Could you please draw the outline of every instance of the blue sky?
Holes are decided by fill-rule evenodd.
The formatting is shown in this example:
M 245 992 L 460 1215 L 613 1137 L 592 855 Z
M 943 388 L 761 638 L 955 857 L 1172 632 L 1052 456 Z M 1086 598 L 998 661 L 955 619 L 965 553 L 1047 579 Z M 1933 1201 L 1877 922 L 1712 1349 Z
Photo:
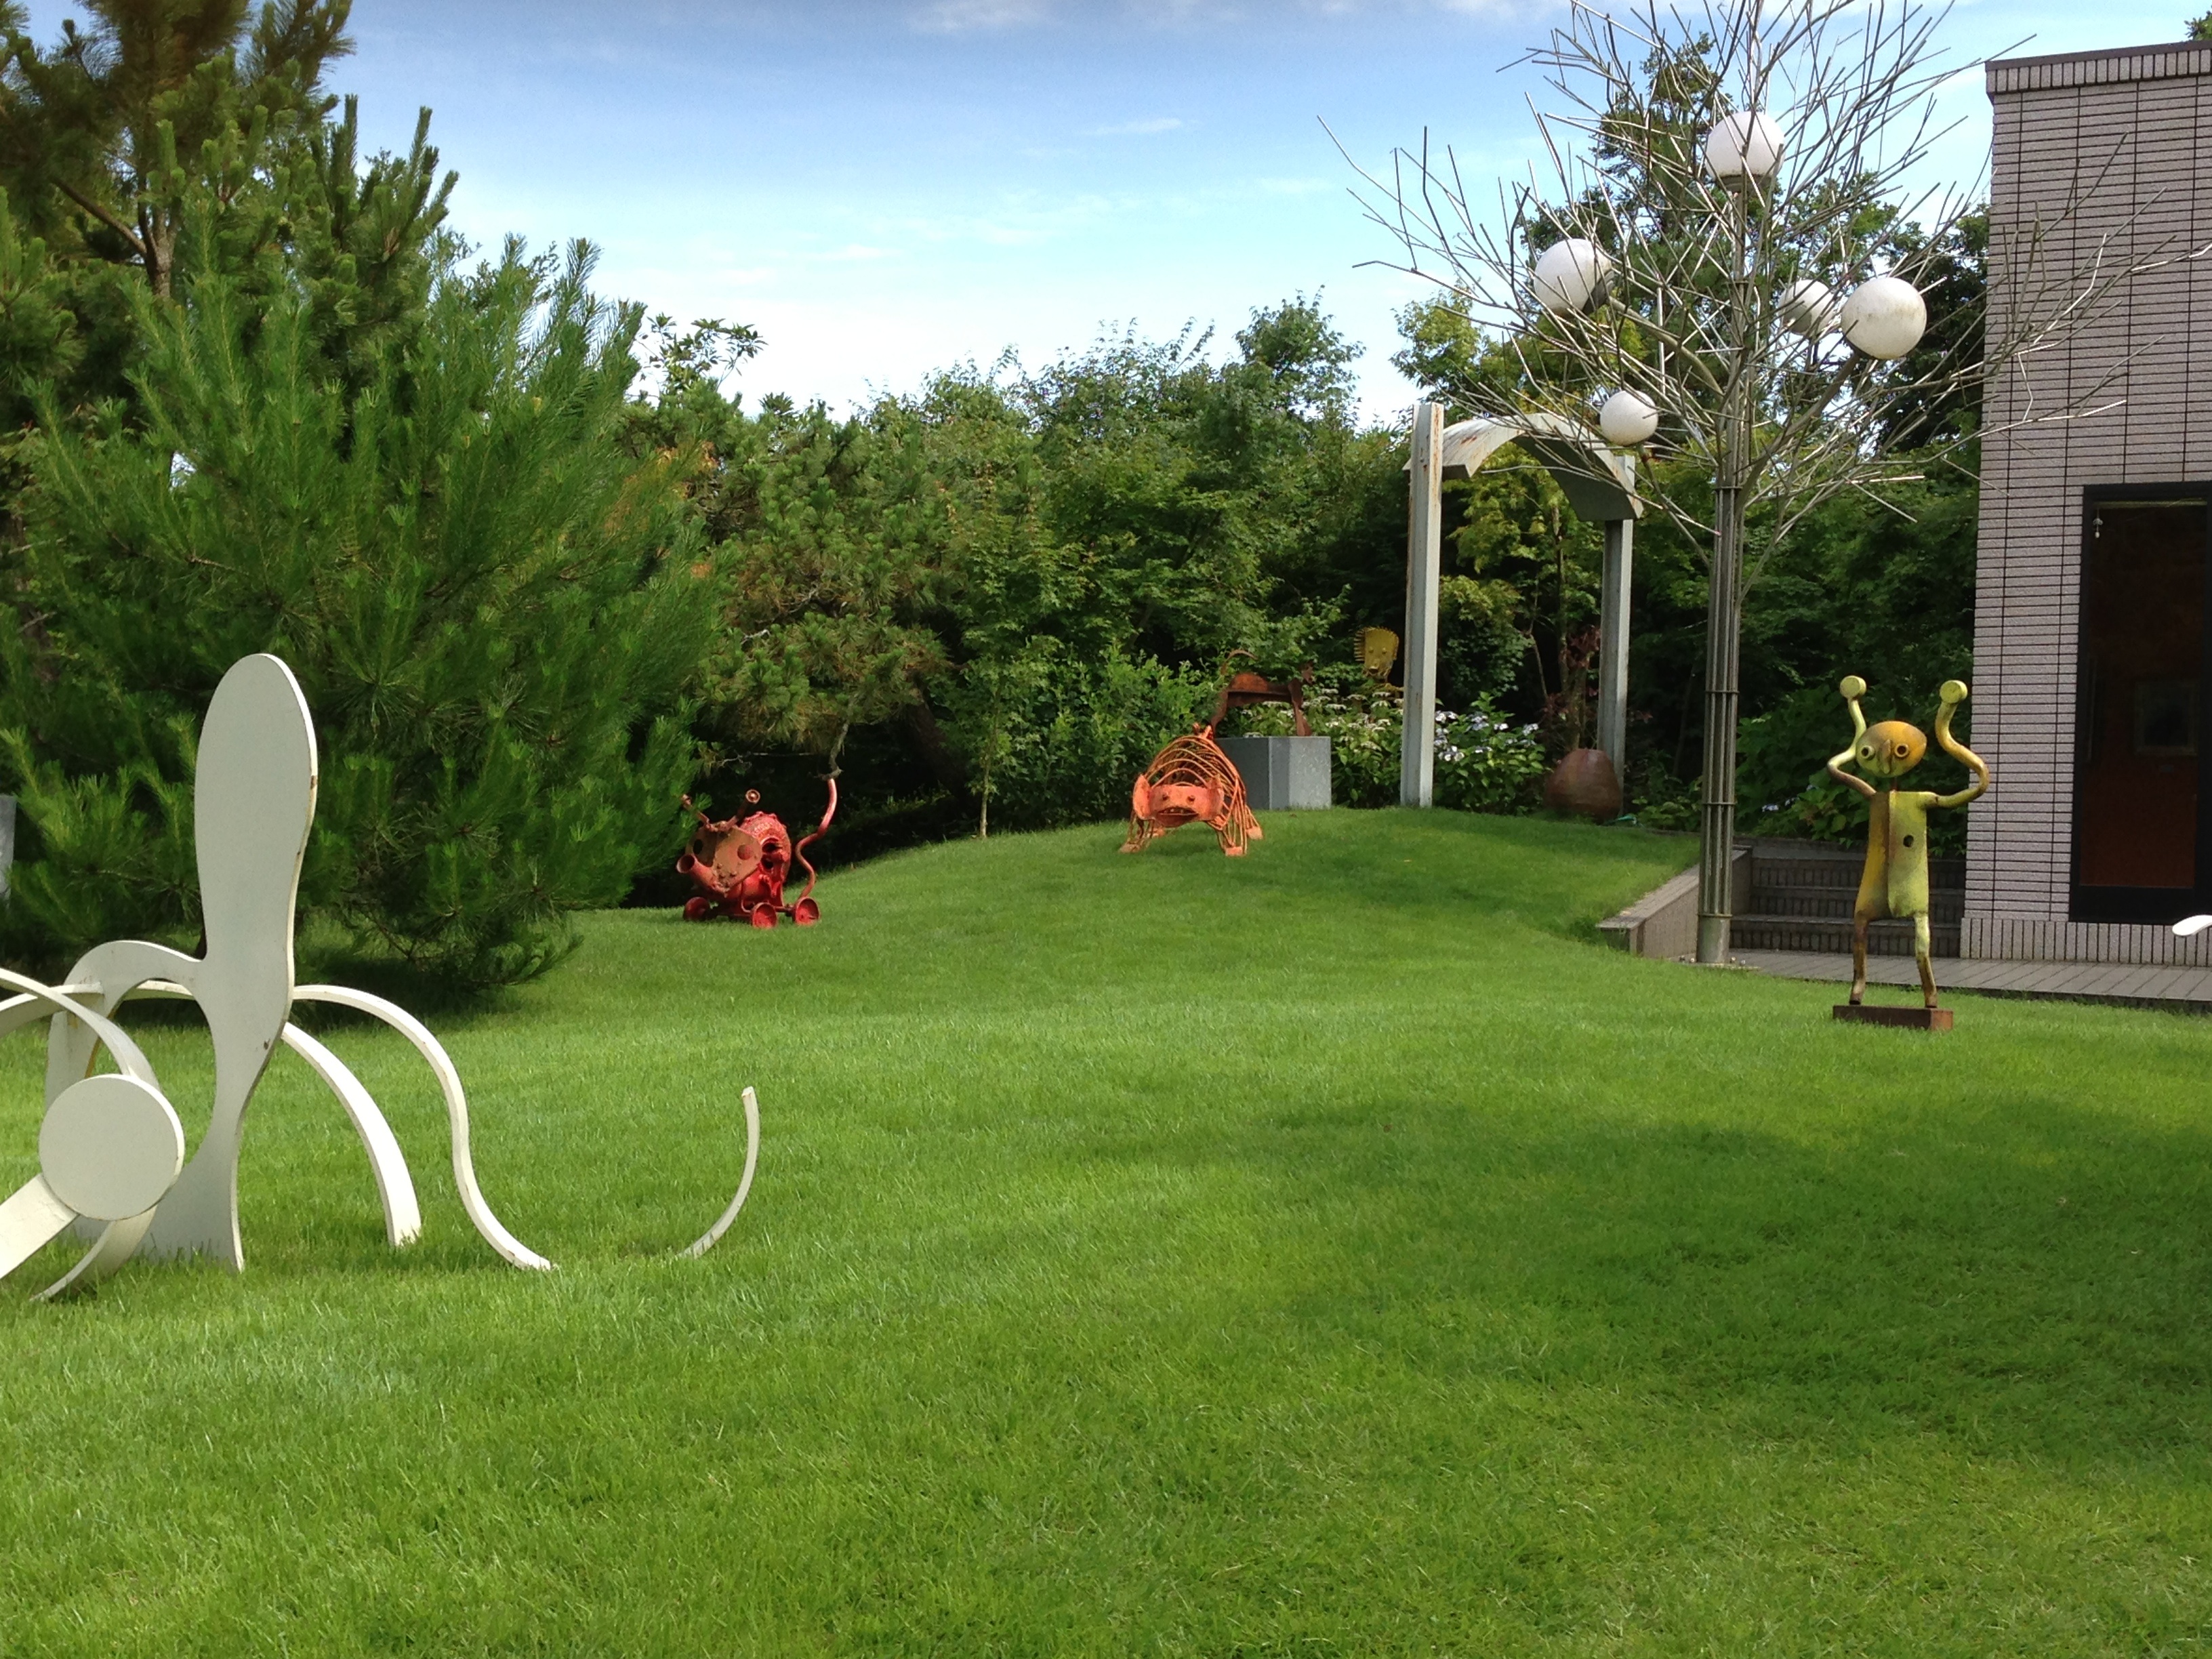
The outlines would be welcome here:
M 1010 347 L 1035 364 L 1132 322 L 1150 337 L 1213 325 L 1224 343 L 1256 307 L 1318 290 L 1346 334 L 1363 345 L 1362 404 L 1380 417 L 1411 397 L 1387 361 L 1396 343 L 1391 314 L 1422 285 L 1363 264 L 1394 251 L 1346 193 L 1354 178 L 1322 123 L 1364 164 L 1384 166 L 1393 144 L 1452 143 L 1470 176 L 1525 171 L 1534 140 L 1532 73 L 1504 67 L 1544 33 L 1558 8 L 1526 0 L 355 0 L 356 56 L 336 67 L 334 88 L 359 94 L 371 143 L 400 148 L 425 104 L 446 164 L 459 171 L 453 222 L 485 243 L 514 231 L 542 246 L 583 235 L 601 247 L 600 287 L 687 319 L 711 315 L 754 324 L 769 343 L 738 384 L 846 406 L 964 360 L 988 365 Z M 1960 65 L 2027 39 L 2034 52 L 2172 40 L 2199 2 L 1984 0 L 1956 8 L 1944 32 Z M 1962 75 L 1948 98 L 1963 125 L 1944 152 L 1946 171 L 1971 179 L 1986 155 L 1987 111 L 1978 75 Z M 50 39 L 70 5 L 34 3 L 34 33 Z

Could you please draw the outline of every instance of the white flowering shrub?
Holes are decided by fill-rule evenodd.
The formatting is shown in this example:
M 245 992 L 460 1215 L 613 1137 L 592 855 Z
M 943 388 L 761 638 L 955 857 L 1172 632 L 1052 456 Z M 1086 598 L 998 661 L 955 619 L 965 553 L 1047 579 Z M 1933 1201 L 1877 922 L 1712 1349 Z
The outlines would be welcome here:
M 1377 808 L 1395 804 L 1399 792 L 1401 713 L 1394 696 L 1358 669 L 1351 670 L 1356 679 L 1343 678 L 1337 672 L 1324 668 L 1306 696 L 1305 709 L 1313 732 L 1332 738 L 1333 795 L 1336 805 Z M 1286 705 L 1268 704 L 1243 711 L 1243 731 L 1255 735 L 1290 735 L 1292 730 L 1292 713 Z
M 1438 805 L 1466 811 L 1508 814 L 1528 810 L 1535 805 L 1548 763 L 1535 723 L 1514 724 L 1484 700 L 1463 714 L 1438 710 L 1436 718 L 1435 798 Z

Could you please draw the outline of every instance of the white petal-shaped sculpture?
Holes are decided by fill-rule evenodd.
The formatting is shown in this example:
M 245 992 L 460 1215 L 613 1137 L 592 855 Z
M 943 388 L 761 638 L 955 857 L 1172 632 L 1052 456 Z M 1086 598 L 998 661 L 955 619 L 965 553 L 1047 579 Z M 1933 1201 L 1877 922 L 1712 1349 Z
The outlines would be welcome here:
M 1537 258 L 1532 283 L 1539 303 L 1548 312 L 1581 313 L 1592 310 L 1604 301 L 1607 281 L 1614 262 L 1596 243 L 1583 238 L 1568 238 L 1550 246 Z
M 1784 324 L 1791 332 L 1814 341 L 1838 331 L 1841 325 L 1842 304 L 1833 289 L 1818 279 L 1804 278 L 1793 283 L 1783 292 L 1778 308 Z
M 1779 167 L 1784 148 L 1784 131 L 1772 117 L 1762 112 L 1738 112 L 1723 117 L 1710 131 L 1705 149 L 1705 161 L 1712 175 L 1721 182 L 1762 181 L 1771 178 Z
M 2191 937 L 2212 925 L 2212 915 L 2201 914 L 2188 917 L 2172 925 L 2172 932 L 2180 937 Z
M 1841 313 L 1842 333 L 1853 348 L 1875 359 L 1890 361 L 1903 357 L 1913 349 L 1926 331 L 1927 311 L 1922 295 L 1910 283 L 1893 276 L 1876 276 L 1856 289 L 1844 302 Z
M 0 1204 L 0 1279 L 74 1224 L 102 1224 L 94 1243 L 46 1297 L 106 1276 L 143 1247 L 151 1255 L 198 1254 L 240 1267 L 236 1182 L 243 1116 L 279 1042 L 300 1054 L 338 1097 L 367 1148 L 393 1245 L 410 1243 L 421 1232 L 421 1209 L 398 1143 L 372 1097 L 337 1054 L 288 1020 L 294 1002 L 337 1004 L 374 1017 L 402 1035 L 429 1065 L 447 1103 L 455 1185 L 471 1223 L 500 1256 L 518 1267 L 546 1270 L 553 1264 L 509 1232 L 484 1199 L 473 1169 L 467 1101 L 453 1061 L 427 1027 L 391 1002 L 349 988 L 295 985 L 292 936 L 297 884 L 317 797 L 317 746 L 306 700 L 287 665 L 265 653 L 235 663 L 216 689 L 198 744 L 195 830 L 208 953 L 199 958 L 147 941 L 113 940 L 87 951 L 59 988 L 0 968 L 0 1035 L 48 1018 L 47 1113 L 40 1135 L 41 1173 Z M 215 1053 L 215 1096 L 208 1129 L 187 1164 L 182 1128 L 141 1050 L 110 1017 L 125 999 L 149 995 L 193 999 L 205 1014 Z M 747 1140 L 743 1177 L 729 1207 L 687 1255 L 702 1255 L 726 1233 L 748 1197 L 759 1152 L 758 1101 L 744 1091 Z M 122 1070 L 94 1072 L 103 1048 Z
M 1608 443 L 1621 448 L 1635 447 L 1647 441 L 1656 431 L 1659 417 L 1656 407 L 1637 393 L 1625 389 L 1613 393 L 1601 407 L 1599 415 L 1599 429 Z
M 143 1054 L 129 1036 L 90 1005 L 18 974 L 0 969 L 0 985 L 20 994 L 0 1003 L 0 1034 L 51 1013 L 53 1024 L 81 1030 L 112 1055 L 121 1072 L 87 1077 L 82 1070 L 47 1090 L 49 1108 L 40 1134 L 41 1173 L 0 1205 L 0 1279 L 8 1276 L 51 1240 L 80 1222 L 105 1224 L 75 1267 L 40 1295 L 46 1297 L 113 1273 L 141 1243 L 159 1200 L 170 1188 L 183 1164 L 183 1133 Z

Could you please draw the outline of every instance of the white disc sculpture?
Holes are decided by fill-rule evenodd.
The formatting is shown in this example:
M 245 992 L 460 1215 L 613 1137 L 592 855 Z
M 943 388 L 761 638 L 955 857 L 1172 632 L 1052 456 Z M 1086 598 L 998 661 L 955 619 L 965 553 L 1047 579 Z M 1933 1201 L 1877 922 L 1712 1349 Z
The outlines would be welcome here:
M 455 1182 L 471 1223 L 502 1259 L 520 1268 L 549 1269 L 553 1264 L 506 1229 L 484 1199 L 472 1167 L 467 1101 L 453 1061 L 429 1030 L 398 1006 L 356 989 L 295 983 L 293 939 L 297 885 L 317 795 L 317 750 L 306 701 L 288 665 L 264 653 L 235 663 L 219 684 L 201 734 L 195 783 L 195 837 L 207 949 L 203 958 L 143 941 L 111 941 L 85 954 L 58 988 L 0 969 L 0 1036 L 41 1018 L 49 1019 L 46 1115 L 40 1136 L 40 1174 L 0 1205 L 0 1279 L 73 1225 L 93 1235 L 87 1254 L 44 1297 L 106 1277 L 135 1255 L 205 1256 L 242 1268 L 237 1198 L 238 1163 L 245 1111 L 279 1041 L 301 1056 L 337 1096 L 364 1143 L 382 1203 L 389 1243 L 402 1247 L 420 1236 L 421 1215 L 409 1169 L 386 1120 L 359 1079 L 328 1048 L 288 1020 L 294 1002 L 325 1002 L 368 1014 L 399 1031 L 430 1066 L 447 1107 Z M 214 1045 L 216 1077 L 210 1125 L 188 1164 L 179 1121 L 140 1049 L 110 1018 L 125 1000 L 149 996 L 192 999 L 202 1007 Z M 685 1253 L 702 1255 L 725 1232 L 748 1195 L 758 1156 L 758 1105 L 750 1088 L 743 1091 L 748 1142 L 738 1195 L 713 1228 Z M 117 1073 L 93 1073 L 102 1048 L 115 1060 Z

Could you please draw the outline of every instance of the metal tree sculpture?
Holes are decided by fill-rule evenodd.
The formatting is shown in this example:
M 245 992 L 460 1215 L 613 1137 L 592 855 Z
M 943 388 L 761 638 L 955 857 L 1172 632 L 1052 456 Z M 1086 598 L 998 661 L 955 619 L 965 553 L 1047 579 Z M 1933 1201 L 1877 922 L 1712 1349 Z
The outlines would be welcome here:
M 1948 8 L 1879 0 L 1714 0 L 1681 9 L 1645 3 L 1608 12 L 1577 3 L 1547 45 L 1531 52 L 1560 102 L 1537 118 L 1553 176 L 1504 188 L 1495 218 L 1477 206 L 1453 157 L 1398 153 L 1389 179 L 1363 173 L 1367 211 L 1406 249 L 1407 270 L 1433 279 L 1492 338 L 1502 374 L 1450 387 L 1456 401 L 1485 419 L 1563 419 L 1623 447 L 1654 441 L 1657 464 L 1641 469 L 1640 495 L 1711 554 L 1698 961 L 1725 961 L 1731 917 L 1740 629 L 1748 526 L 1769 549 L 1826 499 L 1917 477 L 1934 456 L 1971 442 L 1973 423 L 1940 417 L 1974 401 L 1981 380 L 2020 367 L 2108 306 L 2131 271 L 2045 258 L 2041 226 L 1992 251 L 2013 299 L 1999 327 L 1985 329 L 1972 293 L 1954 295 L 1950 324 L 1925 342 L 1925 290 L 1957 267 L 1971 209 L 1966 195 L 1915 188 L 1938 137 L 1936 93 L 1956 71 L 1933 40 Z M 2069 408 L 2030 407 L 2030 422 L 2089 413 L 2081 399 Z

